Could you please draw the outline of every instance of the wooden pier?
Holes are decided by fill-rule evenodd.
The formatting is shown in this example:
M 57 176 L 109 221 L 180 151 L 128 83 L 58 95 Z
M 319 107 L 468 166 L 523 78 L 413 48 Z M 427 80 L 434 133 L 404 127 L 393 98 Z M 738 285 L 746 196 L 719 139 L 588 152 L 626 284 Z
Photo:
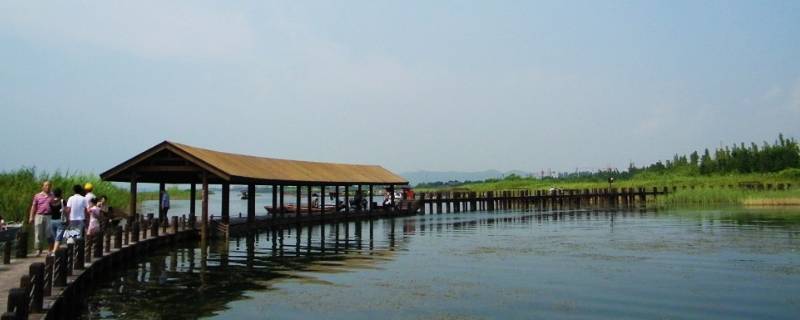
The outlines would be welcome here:
M 621 208 L 641 205 L 661 195 L 665 195 L 670 192 L 668 187 L 658 188 L 649 189 L 643 188 L 620 188 L 565 190 L 518 190 L 475 192 L 468 191 L 462 192 L 455 191 L 451 192 L 419 193 L 416 198 L 420 203 L 423 214 L 433 214 L 520 209 L 554 210 L 586 208 L 590 207 Z
M 232 154 L 197 148 L 170 142 L 163 142 L 102 174 L 104 181 L 130 182 L 132 212 L 119 225 L 108 222 L 100 235 L 58 249 L 53 257 L 29 257 L 25 245 L 26 241 L 19 241 L 15 253 L 7 243 L 4 247 L 5 270 L 1 271 L 3 285 L 0 289 L 0 300 L 6 307 L 1 320 L 20 319 L 70 319 L 80 315 L 76 307 L 88 293 L 90 283 L 149 254 L 153 250 L 185 240 L 225 238 L 233 234 L 250 234 L 254 229 L 269 228 L 274 230 L 327 223 L 345 222 L 425 214 L 438 214 L 483 211 L 488 212 L 514 210 L 533 211 L 535 216 L 556 219 L 592 208 L 627 208 L 638 207 L 678 188 L 622 188 L 567 190 L 506 190 L 483 192 L 457 191 L 404 194 L 401 199 L 394 199 L 394 187 L 409 184 L 404 179 L 378 166 L 335 164 L 274 159 Z M 188 184 L 191 195 L 188 215 L 168 219 L 163 211 L 145 216 L 136 211 L 138 183 L 157 183 L 162 191 L 166 184 Z M 229 204 L 230 185 L 247 185 L 247 214 L 231 218 Z M 266 215 L 256 215 L 256 186 L 271 186 L 271 208 L 293 208 L 289 210 L 276 210 Z M 219 215 L 211 215 L 208 200 L 209 184 L 219 184 L 223 193 Z M 387 190 L 390 199 L 380 205 L 372 201 L 376 187 Z M 197 183 L 202 197 L 199 222 L 196 215 Z M 311 207 L 312 197 L 315 193 L 319 195 L 319 207 Z M 329 196 L 334 206 L 325 205 Z M 360 199 L 370 199 L 364 204 Z

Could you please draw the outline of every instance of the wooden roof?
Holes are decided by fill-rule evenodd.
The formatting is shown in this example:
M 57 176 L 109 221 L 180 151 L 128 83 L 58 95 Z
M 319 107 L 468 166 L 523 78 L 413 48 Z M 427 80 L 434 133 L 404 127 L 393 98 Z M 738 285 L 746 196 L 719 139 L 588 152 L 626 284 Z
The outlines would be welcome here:
M 361 184 L 386 185 L 390 184 L 401 185 L 408 184 L 407 180 L 377 165 L 365 165 L 330 163 L 279 159 L 229 153 L 205 149 L 168 141 L 165 141 L 157 145 L 101 174 L 102 179 L 108 181 L 131 181 L 135 175 L 137 182 L 198 183 L 203 173 L 207 174 L 210 183 L 224 183 L 239 184 L 256 183 L 267 184 L 328 185 Z

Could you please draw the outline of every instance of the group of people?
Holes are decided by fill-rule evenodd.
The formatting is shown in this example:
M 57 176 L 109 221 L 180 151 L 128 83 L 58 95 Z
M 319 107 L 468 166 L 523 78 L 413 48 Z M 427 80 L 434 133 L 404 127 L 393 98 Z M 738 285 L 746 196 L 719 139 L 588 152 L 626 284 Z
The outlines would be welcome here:
M 40 192 L 33 196 L 28 222 L 34 225 L 35 245 L 39 255 L 44 251 L 51 255 L 65 239 L 79 239 L 85 235 L 92 236 L 100 230 L 100 222 L 105 210 L 106 196 L 97 197 L 93 192 L 93 185 L 87 182 L 84 186 L 74 185 L 72 190 L 74 194 L 67 199 L 64 199 L 62 190 L 58 187 L 51 191 L 52 185 L 50 181 L 44 181 Z M 87 227 L 86 220 L 90 221 Z

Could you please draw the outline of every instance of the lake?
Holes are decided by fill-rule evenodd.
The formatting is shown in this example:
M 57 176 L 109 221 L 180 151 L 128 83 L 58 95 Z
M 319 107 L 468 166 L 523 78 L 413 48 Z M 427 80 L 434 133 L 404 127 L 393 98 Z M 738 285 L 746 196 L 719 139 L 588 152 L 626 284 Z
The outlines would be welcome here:
M 85 319 L 202 318 L 231 319 L 488 319 L 626 319 L 656 318 L 663 319 L 797 319 L 800 315 L 800 209 L 730 209 L 707 210 L 567 211 L 556 217 L 526 211 L 486 212 L 432 215 L 317 226 L 309 228 L 263 231 L 253 235 L 200 245 L 189 244 L 161 251 L 99 284 L 88 300 Z

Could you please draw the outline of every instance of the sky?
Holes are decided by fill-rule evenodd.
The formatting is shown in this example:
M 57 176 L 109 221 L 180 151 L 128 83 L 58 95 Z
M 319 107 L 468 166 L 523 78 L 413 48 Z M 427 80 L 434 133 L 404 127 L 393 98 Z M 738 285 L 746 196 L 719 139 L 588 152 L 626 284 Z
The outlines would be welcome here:
M 407 1 L 222 1 L 1 1 L 0 10 L 0 171 L 26 167 L 99 173 L 165 140 L 223 151 L 289 159 L 378 164 L 396 172 L 423 170 L 594 170 L 607 167 L 626 168 L 629 162 L 642 165 L 726 143 L 773 141 L 779 133 L 800 139 L 800 1 Z

